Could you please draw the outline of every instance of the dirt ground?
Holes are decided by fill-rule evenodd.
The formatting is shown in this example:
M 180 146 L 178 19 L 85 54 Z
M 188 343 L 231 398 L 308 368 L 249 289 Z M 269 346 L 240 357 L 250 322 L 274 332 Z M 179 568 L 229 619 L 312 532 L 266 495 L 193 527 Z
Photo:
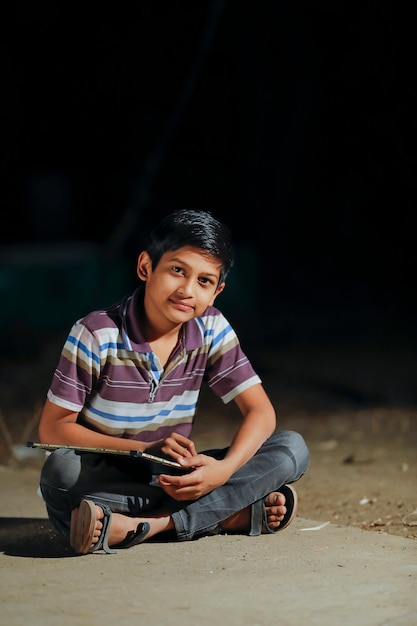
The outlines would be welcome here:
M 411 350 L 373 348 L 350 345 L 344 347 L 292 346 L 256 354 L 255 363 L 278 413 L 278 427 L 297 430 L 304 436 L 311 450 L 311 463 L 309 471 L 297 485 L 300 515 L 310 519 L 347 525 L 375 532 L 392 534 L 412 539 L 417 539 L 417 404 L 414 385 L 417 357 Z M 25 355 L 17 353 L 12 361 L 0 361 L 1 420 L 0 463 L 15 472 L 31 466 L 39 467 L 43 457 L 26 457 L 24 448 L 26 440 L 36 440 L 39 412 L 64 336 L 57 333 L 44 342 L 25 342 Z M 194 435 L 199 448 L 227 445 L 236 425 L 237 414 L 234 406 L 224 406 L 207 391 L 203 391 L 195 425 Z M 32 353 L 27 353 L 27 345 L 33 345 Z
M 114 555 L 94 554 L 77 558 L 52 528 L 37 490 L 39 473 L 44 458 L 42 450 L 29 450 L 24 443 L 36 439 L 39 414 L 61 343 L 61 337 L 51 337 L 41 348 L 35 341 L 32 354 L 17 355 L 11 360 L 0 360 L 0 484 L 2 508 L 0 519 L 0 624 L 7 626 L 36 625 L 95 626 L 107 621 L 120 624 L 198 625 L 265 626 L 278 622 L 284 626 L 339 624 L 346 626 L 414 626 L 417 622 L 417 600 L 415 592 L 417 532 L 417 387 L 414 383 L 417 360 L 410 350 L 364 350 L 359 346 L 287 346 L 255 354 L 255 363 L 278 413 L 278 427 L 299 430 L 311 449 L 311 467 L 296 485 L 299 496 L 298 516 L 285 532 L 253 538 L 239 535 L 223 535 L 184 543 L 152 541 Z M 194 435 L 198 448 L 227 445 L 238 420 L 234 406 L 224 406 L 204 390 L 196 418 Z
M 300 514 L 285 532 L 255 537 L 228 535 L 206 537 L 190 542 L 148 541 L 129 550 L 119 550 L 115 556 L 97 553 L 77 558 L 51 529 L 41 500 L 35 492 L 38 471 L 33 468 L 16 469 L 0 467 L 0 484 L 2 495 L 2 513 L 0 519 L 0 624 L 6 626 L 56 626 L 100 626 L 105 621 L 129 626 L 141 623 L 158 626 L 206 626 L 269 626 L 273 624 L 296 626 L 307 623 L 311 626 L 414 626 L 417 622 L 416 571 L 416 541 L 381 532 L 374 532 L 337 524 L 321 524 Z

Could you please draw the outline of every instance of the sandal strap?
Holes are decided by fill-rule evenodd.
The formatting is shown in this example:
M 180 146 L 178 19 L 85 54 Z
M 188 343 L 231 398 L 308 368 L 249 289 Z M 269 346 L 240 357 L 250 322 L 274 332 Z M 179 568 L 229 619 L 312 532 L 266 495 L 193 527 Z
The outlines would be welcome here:
M 146 537 L 150 530 L 150 526 L 148 522 L 142 522 L 137 525 L 136 531 L 129 531 L 123 541 L 117 544 L 117 548 L 129 548 L 138 544 L 142 542 Z
M 262 498 L 254 502 L 251 506 L 251 519 L 249 536 L 257 536 L 263 533 L 274 533 L 285 529 L 293 520 L 297 513 L 298 501 L 296 491 L 289 485 L 284 484 L 277 490 L 284 494 L 286 498 L 287 513 L 279 526 L 275 529 L 271 529 L 267 523 L 265 505 L 265 498 Z
M 115 554 L 117 551 L 109 547 L 108 540 L 109 535 L 112 516 L 112 512 L 110 508 L 105 504 L 100 504 L 98 505 L 102 508 L 104 515 L 103 520 L 102 518 L 103 527 L 101 531 L 99 540 L 91 551 L 96 551 L 102 549 L 109 554 Z
M 249 536 L 256 536 L 261 535 L 264 521 L 264 497 L 254 502 L 251 506 L 250 513 L 251 511 L 250 527 Z

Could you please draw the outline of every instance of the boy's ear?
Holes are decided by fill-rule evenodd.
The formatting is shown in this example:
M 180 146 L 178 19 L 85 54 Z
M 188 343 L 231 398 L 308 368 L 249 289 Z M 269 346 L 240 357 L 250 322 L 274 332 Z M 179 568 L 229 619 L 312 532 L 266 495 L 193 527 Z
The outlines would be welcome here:
M 137 265 L 137 274 L 139 279 L 146 282 L 150 271 L 152 267 L 152 263 L 149 255 L 147 251 L 142 251 L 139 255 Z
M 224 290 L 225 286 L 225 282 L 221 282 L 217 288 L 215 293 L 210 304 L 210 306 L 213 306 L 215 300 L 218 295 Z

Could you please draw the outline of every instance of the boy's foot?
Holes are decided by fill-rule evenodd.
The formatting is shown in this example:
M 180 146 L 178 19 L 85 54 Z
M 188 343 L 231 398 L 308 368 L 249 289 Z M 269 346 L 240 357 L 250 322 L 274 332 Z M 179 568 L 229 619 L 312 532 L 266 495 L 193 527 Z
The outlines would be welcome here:
M 283 493 L 275 491 L 267 495 L 264 500 L 264 504 L 267 524 L 271 531 L 277 530 L 287 513 L 287 508 L 285 505 L 286 499 Z M 251 511 L 251 507 L 247 507 L 231 516 L 222 522 L 221 525 L 222 530 L 226 531 L 239 532 L 247 531 L 250 527 Z
M 104 526 L 104 512 L 101 506 L 89 501 L 90 507 L 83 511 L 84 517 L 89 512 L 88 519 L 83 520 L 83 527 L 80 529 L 79 519 L 80 511 L 79 507 L 73 510 L 71 520 L 71 531 L 70 542 L 73 548 L 75 543 L 82 547 L 76 551 L 83 554 L 94 551 L 94 546 L 100 542 Z M 146 521 L 149 527 L 145 540 L 161 532 L 171 530 L 174 526 L 170 515 L 165 515 L 143 518 L 134 518 L 118 513 L 112 513 L 111 519 L 111 523 L 108 533 L 107 540 L 110 547 L 119 545 L 126 539 L 128 535 L 137 531 L 139 525 Z M 76 532 L 81 532 L 85 536 L 79 537 L 75 540 Z

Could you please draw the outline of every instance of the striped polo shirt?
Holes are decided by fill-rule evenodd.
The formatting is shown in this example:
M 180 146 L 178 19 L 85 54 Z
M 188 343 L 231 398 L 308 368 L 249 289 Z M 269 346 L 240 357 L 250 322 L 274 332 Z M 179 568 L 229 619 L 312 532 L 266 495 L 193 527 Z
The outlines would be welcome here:
M 92 312 L 74 324 L 66 340 L 47 395 L 52 403 L 79 413 L 77 421 L 94 430 L 115 436 L 150 442 L 164 438 L 174 431 L 189 437 L 203 380 L 207 383 L 210 389 L 227 404 L 240 393 L 254 385 L 260 383 L 260 379 L 242 350 L 235 332 L 221 312 L 216 307 L 208 307 L 202 315 L 185 323 L 177 346 L 164 369 L 144 337 L 137 312 L 143 308 L 143 286 L 109 309 Z

